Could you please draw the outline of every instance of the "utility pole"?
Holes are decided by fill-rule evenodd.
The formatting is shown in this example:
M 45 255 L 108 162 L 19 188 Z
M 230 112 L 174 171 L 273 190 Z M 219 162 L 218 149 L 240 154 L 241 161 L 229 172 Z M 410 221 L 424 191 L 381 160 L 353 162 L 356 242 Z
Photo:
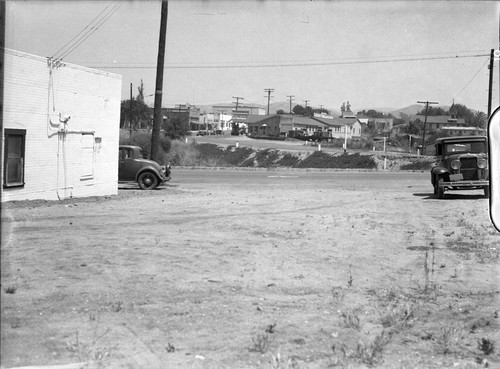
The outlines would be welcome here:
M 235 114 L 234 113 L 235 118 L 233 120 L 232 127 L 231 127 L 233 132 L 235 126 L 236 127 L 237 127 L 239 133 L 239 124 L 235 121 L 236 117 L 238 114 L 238 107 L 240 98 L 242 100 L 245 98 L 241 97 L 233 97 L 233 99 L 236 99 L 236 103 Z M 234 131 L 233 133 L 235 133 Z
M 426 130 L 427 116 L 429 104 L 438 104 L 438 102 L 421 101 L 417 101 L 417 103 L 425 103 L 426 105 L 424 123 L 423 135 L 422 142 L 422 155 L 426 154 L 425 153 L 425 146 L 426 148 L 425 141 Z
M 245 98 L 241 97 L 233 97 L 233 99 L 236 99 L 236 105 L 235 112 L 236 114 L 234 115 L 237 115 L 238 112 L 239 100 L 243 100 Z
M 161 108 L 162 103 L 163 83 L 164 60 L 165 56 L 165 50 L 166 36 L 168 12 L 168 1 L 162 0 L 160 27 L 159 42 L 156 75 L 156 83 L 154 107 L 154 116 L 151 141 L 151 151 L 150 156 L 151 160 L 158 161 L 159 142 L 160 130 L 163 118 Z
M 489 70 L 489 75 L 488 104 L 488 112 L 487 114 L 488 120 L 491 115 L 492 105 L 492 99 L 493 79 L 493 75 L 494 69 L 493 71 L 494 65 L 494 49 L 491 49 L 490 57 Z
M 131 141 L 132 137 L 132 115 L 133 117 L 132 108 L 133 101 L 132 90 L 132 83 L 130 83 L 130 94 L 129 119 L 129 138 Z M 132 142 L 129 143 L 132 144 Z
M 267 104 L 267 115 L 269 115 L 270 98 L 271 97 L 270 95 L 272 91 L 273 93 L 274 89 L 269 88 L 264 90 L 266 91 L 264 92 L 267 92 L 268 103 Z
M 296 97 L 293 95 L 287 95 L 288 99 L 289 97 L 290 105 L 290 115 L 292 112 L 292 105 L 293 97 Z

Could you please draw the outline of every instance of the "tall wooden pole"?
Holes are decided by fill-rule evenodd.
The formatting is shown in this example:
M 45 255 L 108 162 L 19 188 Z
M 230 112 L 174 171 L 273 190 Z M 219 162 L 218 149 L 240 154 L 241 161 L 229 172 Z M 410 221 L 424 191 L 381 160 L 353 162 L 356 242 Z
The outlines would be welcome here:
M 132 87 L 132 83 L 130 83 L 130 96 L 129 115 L 129 134 L 130 144 L 132 144 L 132 128 L 133 110 L 133 104 Z
M 156 87 L 155 91 L 154 114 L 151 142 L 151 151 L 150 156 L 151 160 L 158 161 L 159 142 L 160 130 L 163 118 L 161 109 L 162 103 L 163 77 L 165 50 L 166 35 L 168 12 L 168 1 L 162 1 L 160 26 L 159 43 L 157 64 Z
M 423 131 L 422 146 L 422 151 L 421 155 L 425 155 L 425 150 L 426 146 L 425 139 L 426 131 L 427 119 L 429 104 L 438 104 L 438 102 L 422 101 L 418 101 L 418 103 L 425 103 L 426 105 L 425 114 Z
M 487 114 L 488 120 L 491 115 L 492 105 L 492 92 L 493 88 L 494 58 L 494 49 L 491 49 L 490 55 L 489 70 L 489 87 L 488 92 L 489 90 L 488 97 L 488 112 Z

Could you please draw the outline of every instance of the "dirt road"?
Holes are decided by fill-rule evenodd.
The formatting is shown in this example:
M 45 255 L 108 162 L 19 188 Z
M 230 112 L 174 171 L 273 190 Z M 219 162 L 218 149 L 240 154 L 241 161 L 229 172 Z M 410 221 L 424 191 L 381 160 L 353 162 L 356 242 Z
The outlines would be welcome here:
M 457 193 L 444 200 L 434 200 L 427 173 L 409 173 L 237 170 L 198 170 L 175 169 L 172 182 L 153 192 L 122 188 L 118 196 L 77 200 L 7 204 L 2 211 L 2 277 L 1 366 L 6 368 L 33 365 L 84 363 L 87 367 L 132 368 L 321 368 L 332 366 L 358 368 L 377 366 L 385 368 L 478 368 L 499 366 L 500 335 L 498 329 L 500 237 L 488 221 L 488 202 L 479 192 Z

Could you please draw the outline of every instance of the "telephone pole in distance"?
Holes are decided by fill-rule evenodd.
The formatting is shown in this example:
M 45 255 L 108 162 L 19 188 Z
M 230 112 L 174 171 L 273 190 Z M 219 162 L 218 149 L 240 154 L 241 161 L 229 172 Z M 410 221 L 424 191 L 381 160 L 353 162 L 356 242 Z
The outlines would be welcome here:
M 292 112 L 292 105 L 293 97 L 296 97 L 293 95 L 287 95 L 288 99 L 289 97 L 290 105 L 290 115 Z
M 266 91 L 264 92 L 267 92 L 268 103 L 267 106 L 267 115 L 269 115 L 270 98 L 271 98 L 270 94 L 275 90 L 270 88 L 269 88 L 264 90 Z
M 425 147 L 426 147 L 425 143 L 426 127 L 428 110 L 429 104 L 438 104 L 438 102 L 422 101 L 417 101 L 417 103 L 427 104 L 426 105 L 424 123 L 423 135 L 422 142 L 422 155 L 426 154 L 425 153 Z

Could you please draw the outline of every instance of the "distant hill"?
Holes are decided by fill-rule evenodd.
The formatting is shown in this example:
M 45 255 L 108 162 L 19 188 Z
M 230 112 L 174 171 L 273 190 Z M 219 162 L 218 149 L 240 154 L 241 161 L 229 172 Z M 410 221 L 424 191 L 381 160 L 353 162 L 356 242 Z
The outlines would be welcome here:
M 375 110 L 375 111 L 387 114 L 391 113 L 397 109 L 393 108 L 382 108 L 384 107 L 376 108 L 371 107 L 367 108 L 359 108 L 353 109 L 351 110 L 355 113 L 360 112 L 364 110 L 366 111 L 371 110 Z
M 354 114 L 361 111 L 375 110 L 387 114 L 391 114 L 396 117 L 399 117 L 401 112 L 408 115 L 415 115 L 424 109 L 426 105 L 420 104 L 414 104 L 412 105 L 398 109 L 386 107 L 378 107 L 359 108 L 353 109 Z M 289 101 L 283 101 L 279 102 L 270 103 L 269 109 L 272 116 L 279 110 L 283 110 L 287 114 L 290 110 L 290 105 Z M 228 103 L 217 103 L 210 105 L 196 105 L 200 110 L 201 113 L 205 112 L 208 113 L 213 112 L 213 105 L 226 105 L 230 106 L 235 104 L 231 102 Z M 332 116 L 341 116 L 340 110 L 325 107 Z M 267 110 L 267 105 L 257 104 L 247 104 L 249 105 L 261 107 L 262 109 Z M 445 106 L 437 105 L 445 110 L 449 110 L 450 106 Z M 292 108 L 298 104 L 292 101 Z
M 396 117 L 399 117 L 401 112 L 402 113 L 409 115 L 415 115 L 425 109 L 425 105 L 421 104 L 414 104 L 407 107 L 389 112 L 392 114 Z M 448 110 L 450 109 L 450 106 L 438 105 L 437 106 L 447 111 Z M 433 105 L 434 108 L 437 105 Z
M 289 100 L 288 102 L 283 101 L 285 102 L 275 102 L 270 104 L 270 114 L 277 114 L 275 113 L 279 110 L 282 110 L 287 113 L 290 111 L 290 104 Z M 292 110 L 295 105 L 296 105 L 292 100 Z M 267 106 L 264 108 L 267 109 Z

